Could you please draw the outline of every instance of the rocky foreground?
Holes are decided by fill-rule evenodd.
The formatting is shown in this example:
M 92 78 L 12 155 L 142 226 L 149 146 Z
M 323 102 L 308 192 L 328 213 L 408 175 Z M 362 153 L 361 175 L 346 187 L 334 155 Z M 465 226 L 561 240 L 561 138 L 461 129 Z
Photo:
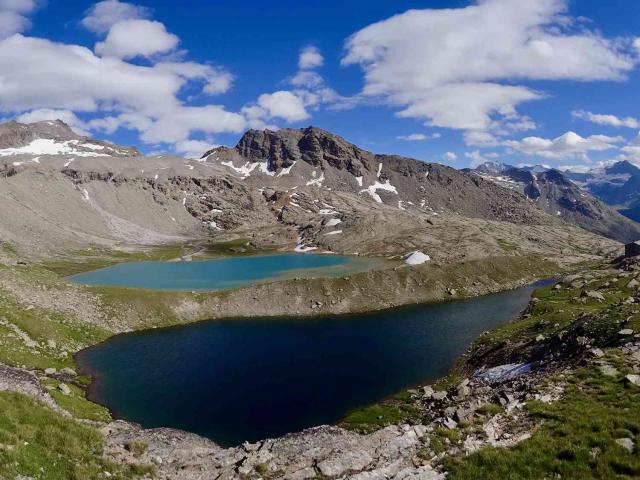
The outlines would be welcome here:
M 63 415 L 99 430 L 103 438 L 100 463 L 89 478 L 144 476 L 167 479 L 299 479 L 326 478 L 337 479 L 539 478 L 557 476 L 564 478 L 609 478 L 619 474 L 634 476 L 639 474 L 640 396 L 640 259 L 588 269 L 538 291 L 520 319 L 479 337 L 448 377 L 432 385 L 416 388 L 348 416 L 340 426 L 322 426 L 282 437 L 226 449 L 196 435 L 169 429 L 144 430 L 123 421 L 78 420 L 60 405 L 80 380 L 73 371 L 28 372 L 4 366 L 0 371 L 0 390 L 17 392 L 53 408 L 51 415 Z M 43 441 L 32 431 L 21 436 L 0 442 L 0 459 L 17 458 L 27 443 Z M 13 467 L 0 463 L 0 472 L 8 472 L 16 478 L 66 478 L 32 475 L 17 461 Z

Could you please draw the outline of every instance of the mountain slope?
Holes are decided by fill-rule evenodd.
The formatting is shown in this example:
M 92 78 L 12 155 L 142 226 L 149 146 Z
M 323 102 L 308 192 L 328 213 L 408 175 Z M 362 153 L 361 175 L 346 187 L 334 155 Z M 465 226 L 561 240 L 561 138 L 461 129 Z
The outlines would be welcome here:
M 564 173 L 584 189 L 632 220 L 640 221 L 640 168 L 627 161 L 621 161 L 609 166 L 579 173 L 568 171 Z
M 588 230 L 623 242 L 635 241 L 640 237 L 640 224 L 633 221 L 623 216 L 605 203 L 582 189 L 564 173 L 551 169 L 541 171 L 507 166 L 497 170 L 493 164 L 486 167 L 476 169 L 476 173 L 484 178 L 489 179 L 503 186 L 523 193 L 540 208 L 550 214 Z
M 616 245 L 568 225 L 539 208 L 519 192 L 499 186 L 472 173 L 392 155 L 378 155 L 361 149 L 337 136 L 316 128 L 293 130 L 247 132 L 234 148 L 222 147 L 209 152 L 199 161 L 169 156 L 144 157 L 131 150 L 78 136 L 60 122 L 42 122 L 24 127 L 15 123 L 3 126 L 12 135 L 5 135 L 0 166 L 0 241 L 32 257 L 47 257 L 97 246 L 103 248 L 170 243 L 243 241 L 256 250 L 327 251 L 398 259 L 414 250 L 424 250 L 435 263 L 448 263 L 508 255 L 543 255 L 570 263 Z M 33 144 L 46 139 L 56 147 L 56 153 L 35 153 Z
M 202 157 L 208 162 L 227 167 L 230 173 L 255 184 L 291 186 L 297 185 L 312 186 L 368 197 L 379 203 L 403 209 L 437 214 L 447 212 L 471 217 L 522 223 L 547 223 L 551 221 L 520 195 L 470 174 L 439 164 L 430 164 L 401 156 L 375 154 L 361 149 L 337 136 L 318 128 L 310 127 L 303 129 L 284 129 L 277 131 L 248 131 L 234 148 L 221 147 L 208 152 Z

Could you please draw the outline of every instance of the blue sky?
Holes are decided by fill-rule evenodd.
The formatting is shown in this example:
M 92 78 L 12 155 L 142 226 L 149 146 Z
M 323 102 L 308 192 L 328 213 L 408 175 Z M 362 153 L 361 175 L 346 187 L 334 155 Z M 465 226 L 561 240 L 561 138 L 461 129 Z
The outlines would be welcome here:
M 626 159 L 640 163 L 639 119 L 640 3 L 635 0 L 598 0 L 364 1 L 360 0 L 311 2 L 287 1 L 159 1 L 121 2 L 0 0 L 0 116 L 30 121 L 58 116 L 83 132 L 119 143 L 136 145 L 146 152 L 171 151 L 193 156 L 213 144 L 233 145 L 245 129 L 320 126 L 374 152 L 400 154 L 461 167 L 487 160 L 559 166 L 597 166 L 599 162 Z

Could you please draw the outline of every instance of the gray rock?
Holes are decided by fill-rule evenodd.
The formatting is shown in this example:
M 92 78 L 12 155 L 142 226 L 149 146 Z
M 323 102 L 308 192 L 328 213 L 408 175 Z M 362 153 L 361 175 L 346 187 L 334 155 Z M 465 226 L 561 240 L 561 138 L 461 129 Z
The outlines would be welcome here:
M 630 329 L 623 329 L 619 331 L 618 334 L 622 336 L 629 336 L 634 334 L 634 330 Z
M 604 356 L 604 351 L 599 348 L 596 347 L 589 350 L 589 354 L 593 356 L 593 357 L 600 358 L 600 357 Z
M 72 376 L 77 376 L 77 372 L 74 370 L 68 367 L 66 367 L 61 370 L 61 373 Z
M 434 393 L 433 392 L 432 398 L 439 401 L 444 400 L 447 396 L 447 392 L 445 391 L 438 391 Z
M 317 464 L 318 468 L 323 475 L 331 477 L 336 477 L 346 473 L 362 471 L 366 467 L 374 460 L 367 452 L 355 450 L 343 452 L 337 456 L 329 458 Z
M 457 427 L 457 422 L 453 419 L 449 417 L 448 417 L 443 421 L 443 425 L 448 428 L 451 429 L 453 429 Z
M 601 302 L 605 300 L 605 297 L 599 292 L 592 290 L 588 290 L 590 291 L 583 291 L 581 294 L 582 297 L 591 298 L 591 299 L 595 299 Z
M 615 439 L 615 442 L 624 448 L 630 453 L 633 453 L 635 446 L 633 439 L 629 438 L 617 438 L 619 439 Z
M 52 368 L 46 368 L 44 371 L 45 375 L 52 375 L 56 373 L 58 369 L 50 367 Z
M 616 368 L 611 365 L 607 364 L 599 365 L 599 369 L 604 376 L 609 376 L 613 377 L 618 376 L 619 372 Z
M 62 383 L 58 385 L 58 389 L 65 395 L 69 395 L 71 394 L 71 390 L 69 386 L 63 383 Z
M 426 386 L 422 388 L 423 393 L 423 397 L 424 399 L 428 399 L 432 398 L 433 394 L 435 393 L 433 388 L 430 386 Z
M 640 375 L 633 374 L 629 374 L 625 376 L 625 380 L 630 384 L 640 387 Z

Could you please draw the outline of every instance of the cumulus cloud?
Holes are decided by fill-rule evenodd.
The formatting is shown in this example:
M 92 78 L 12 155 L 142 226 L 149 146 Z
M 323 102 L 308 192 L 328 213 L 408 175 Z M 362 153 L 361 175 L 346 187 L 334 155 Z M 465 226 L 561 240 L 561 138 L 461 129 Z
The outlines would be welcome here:
M 491 147 L 500 145 L 500 140 L 490 132 L 477 130 L 469 130 L 464 133 L 464 140 L 466 144 L 470 146 L 485 147 Z
M 123 59 L 130 59 L 138 56 L 149 57 L 174 50 L 180 41 L 178 37 L 168 32 L 162 23 L 149 20 L 132 19 L 120 21 L 112 26 L 104 42 L 98 42 L 95 46 L 96 53 L 103 56 L 110 56 Z
M 636 129 L 640 127 L 640 121 L 632 117 L 626 117 L 622 118 L 609 114 L 596 114 L 586 111 L 574 111 L 571 115 L 575 118 L 584 120 L 601 125 L 616 127 L 623 127 Z
M 43 109 L 68 110 L 74 112 L 91 112 L 102 116 L 88 123 L 89 128 L 113 132 L 119 128 L 128 128 L 140 132 L 142 140 L 149 143 L 181 141 L 187 139 L 191 132 L 198 131 L 207 134 L 242 131 L 246 126 L 246 120 L 242 115 L 228 111 L 219 105 L 188 106 L 177 96 L 186 85 L 215 84 L 216 70 L 190 63 L 181 67 L 166 63 L 149 66 L 140 66 L 111 57 L 98 57 L 89 49 L 79 46 L 58 43 L 43 39 L 15 35 L 0 42 L 0 112 L 18 114 Z
M 298 65 L 300 70 L 307 70 L 317 68 L 324 64 L 324 58 L 317 47 L 313 46 L 307 46 L 301 50 L 299 56 Z
M 196 140 L 190 139 L 177 142 L 175 145 L 175 152 L 182 154 L 185 158 L 196 159 L 201 158 L 204 153 L 209 150 L 218 146 L 212 142 L 201 140 Z
M 265 116 L 270 119 L 275 118 L 281 118 L 288 122 L 292 122 L 304 120 L 310 116 L 306 110 L 302 98 L 289 91 L 278 91 L 273 93 L 260 95 L 258 99 L 257 106 L 263 110 L 266 114 Z
M 443 159 L 450 162 L 455 160 L 458 158 L 456 154 L 453 152 L 445 152 L 447 153 L 443 154 Z
M 420 133 L 412 133 L 414 134 L 405 135 L 396 137 L 397 139 L 407 141 L 422 141 L 430 139 L 437 139 L 441 137 L 441 133 L 435 133 L 428 135 Z
M 87 29 L 95 33 L 104 34 L 108 33 L 112 26 L 121 21 L 135 19 L 144 19 L 150 17 L 150 10 L 144 7 L 114 0 L 106 0 L 97 3 L 87 11 L 81 23 Z
M 587 154 L 592 151 L 604 151 L 617 148 L 619 143 L 625 140 L 621 137 L 612 137 L 604 135 L 594 135 L 584 138 L 574 132 L 570 131 L 554 139 L 547 139 L 539 137 L 527 137 L 518 141 L 513 140 L 503 142 L 503 145 L 517 152 L 527 155 L 559 160 L 576 158 L 581 159 L 588 159 Z
M 465 157 L 470 158 L 470 167 L 475 168 L 481 165 L 490 161 L 489 157 L 493 158 L 497 157 L 493 154 L 489 155 L 483 155 L 477 150 L 465 153 Z
M 166 72 L 175 74 L 185 79 L 192 80 L 204 81 L 203 92 L 210 95 L 214 95 L 227 92 L 231 87 L 234 79 L 232 74 L 225 70 L 224 68 L 192 62 L 161 62 L 155 64 L 154 68 Z
M 27 30 L 32 25 L 27 15 L 36 9 L 36 2 L 33 0 L 0 0 L 0 39 L 6 38 L 17 33 Z
M 389 103 L 401 107 L 398 116 L 424 120 L 427 125 L 466 130 L 485 130 L 498 127 L 505 120 L 518 126 L 517 107 L 524 102 L 540 99 L 543 95 L 527 86 L 514 84 L 519 80 L 576 80 L 580 81 L 621 80 L 634 66 L 638 56 L 628 53 L 628 43 L 607 39 L 595 32 L 570 28 L 575 19 L 566 16 L 567 0 L 478 0 L 474 4 L 462 8 L 412 10 L 371 25 L 357 32 L 348 39 L 342 65 L 359 65 L 364 70 L 365 84 L 362 94 L 369 97 L 381 97 Z M 530 128 L 527 123 L 520 128 Z
M 22 123 L 32 123 L 42 121 L 61 120 L 71 127 L 77 134 L 89 136 L 89 132 L 87 130 L 87 126 L 76 114 L 69 110 L 43 108 L 45 109 L 37 109 L 22 114 L 16 117 L 15 120 Z

